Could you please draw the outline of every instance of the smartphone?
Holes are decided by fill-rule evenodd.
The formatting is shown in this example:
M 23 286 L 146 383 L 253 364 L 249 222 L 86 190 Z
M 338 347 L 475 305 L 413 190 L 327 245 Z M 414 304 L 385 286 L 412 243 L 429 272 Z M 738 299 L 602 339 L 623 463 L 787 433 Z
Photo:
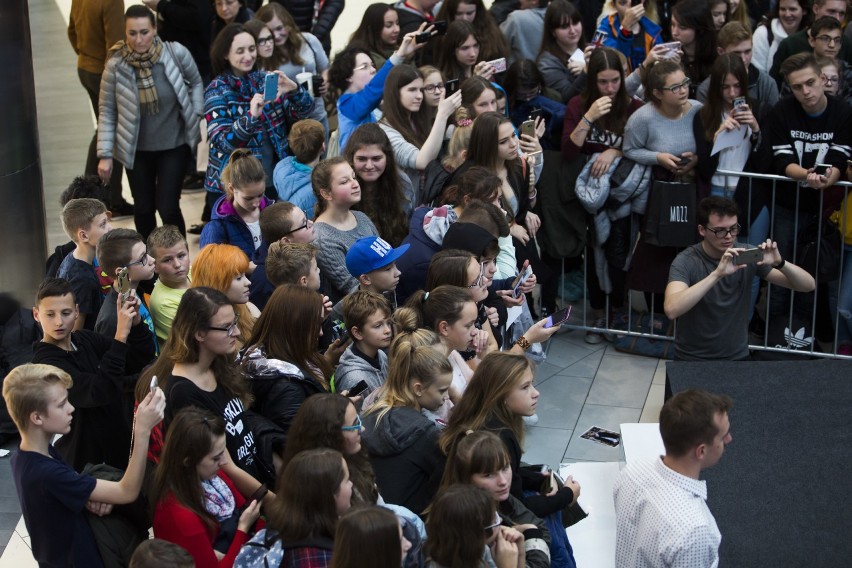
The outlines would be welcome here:
M 496 73 L 500 73 L 506 71 L 507 67 L 506 60 L 505 58 L 500 58 L 488 62 L 494 69 Z
M 550 493 L 551 489 L 551 477 L 547 474 L 551 474 L 550 468 L 546 465 L 542 465 L 540 473 L 544 477 L 540 489 L 540 493 L 544 495 Z
M 351 388 L 349 390 L 348 396 L 353 397 L 358 396 L 365 392 L 369 387 L 368 383 L 364 380 L 362 380 Z
M 544 328 L 549 328 L 560 325 L 567 320 L 570 316 L 572 310 L 572 306 L 570 304 L 568 307 L 558 311 L 548 317 L 545 324 Z
M 158 385 L 158 383 L 156 375 L 152 377 L 150 384 L 150 390 L 153 395 L 154 392 Z
M 747 103 L 746 98 L 741 96 L 742 97 L 737 97 L 734 99 L 732 104 L 734 111 L 736 111 L 741 107 L 747 107 Z
M 512 283 L 513 295 L 514 299 L 515 298 L 519 297 L 521 293 L 519 289 L 526 281 L 532 274 L 532 269 L 527 263 L 525 267 L 526 268 L 517 275 Z
M 739 265 L 753 264 L 763 259 L 764 255 L 763 251 L 757 247 L 753 249 L 749 249 L 741 252 L 733 258 L 733 263 Z
M 415 37 L 415 43 L 417 44 L 421 44 L 427 42 L 432 36 L 432 32 L 420 32 L 422 33 L 418 33 Z
M 617 447 L 620 443 L 621 434 L 601 427 L 594 426 L 580 436 L 582 438 L 611 447 Z
M 131 288 L 129 276 L 129 270 L 126 266 L 119 270 L 117 277 L 119 295 L 121 300 L 122 307 L 130 294 Z
M 272 101 L 277 98 L 278 84 L 278 75 L 274 73 L 267 73 L 265 77 L 264 84 L 264 101 Z
M 681 47 L 681 42 L 677 41 L 673 42 L 660 44 L 660 48 L 661 47 L 665 48 L 665 54 L 660 58 L 665 59 L 671 59 L 675 57 L 676 53 Z
M 529 114 L 529 120 L 536 121 L 542 116 L 542 109 L 540 108 L 534 108 Z
M 520 134 L 522 135 L 526 134 L 526 135 L 530 136 L 535 139 L 535 120 L 528 120 L 521 123 Z
M 598 30 L 594 33 L 591 44 L 596 48 L 601 46 L 608 36 L 607 32 L 600 30 Z
M 450 79 L 445 84 L 445 88 L 446 96 L 449 96 L 455 93 L 458 89 L 459 83 L 459 79 Z
M 642 4 L 642 0 L 631 0 L 631 7 L 633 7 L 638 6 L 641 2 Z
M 690 160 L 689 158 L 682 158 L 677 162 L 679 166 L 685 166 L 689 164 Z
M 332 341 L 339 339 L 339 344 L 343 344 L 349 337 L 349 331 L 346 327 L 344 322 L 339 320 L 333 320 L 331 328 Z
M 436 32 L 435 36 L 441 36 L 445 35 L 448 27 L 448 20 L 442 20 L 433 22 L 434 31 Z
M 830 164 L 816 164 L 814 167 L 814 173 L 822 176 L 826 176 L 828 174 L 828 170 L 832 167 Z

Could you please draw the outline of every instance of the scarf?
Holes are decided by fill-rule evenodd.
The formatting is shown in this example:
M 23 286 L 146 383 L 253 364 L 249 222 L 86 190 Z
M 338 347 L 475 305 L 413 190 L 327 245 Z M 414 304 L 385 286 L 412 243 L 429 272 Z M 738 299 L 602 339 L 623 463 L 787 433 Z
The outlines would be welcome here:
M 123 40 L 118 42 L 113 49 L 118 48 L 124 61 L 135 69 L 140 105 L 143 114 L 152 115 L 159 113 L 158 97 L 152 72 L 152 68 L 160 59 L 164 45 L 159 36 L 155 36 L 151 47 L 146 53 L 138 53 L 128 46 Z
M 232 492 L 225 482 L 217 475 L 208 480 L 202 480 L 201 484 L 204 494 L 204 509 L 213 516 L 220 522 L 225 520 L 232 516 L 235 508 L 235 500 Z

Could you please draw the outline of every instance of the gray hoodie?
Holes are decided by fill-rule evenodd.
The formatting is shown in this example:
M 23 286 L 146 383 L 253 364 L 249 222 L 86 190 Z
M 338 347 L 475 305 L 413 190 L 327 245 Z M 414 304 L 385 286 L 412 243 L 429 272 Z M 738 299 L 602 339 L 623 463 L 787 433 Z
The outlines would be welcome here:
M 366 381 L 369 389 L 361 395 L 365 397 L 384 384 L 388 371 L 388 357 L 382 350 L 378 350 L 378 358 L 381 369 L 378 370 L 362 357 L 352 351 L 355 344 L 348 346 L 340 359 L 339 364 L 335 372 L 335 392 L 349 390 L 362 380 Z

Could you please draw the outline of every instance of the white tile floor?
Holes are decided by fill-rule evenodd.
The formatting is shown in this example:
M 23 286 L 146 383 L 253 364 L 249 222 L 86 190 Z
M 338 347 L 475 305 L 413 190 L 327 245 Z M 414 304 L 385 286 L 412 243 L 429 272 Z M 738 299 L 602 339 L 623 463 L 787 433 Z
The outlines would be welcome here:
M 656 422 L 663 401 L 664 361 L 619 353 L 606 343 L 591 346 L 583 341 L 583 332 L 565 329 L 550 342 L 547 361 L 537 368 L 537 383 L 542 395 L 538 410 L 539 422 L 527 431 L 525 460 L 531 463 L 546 463 L 555 468 L 562 462 L 615 462 L 624 460 L 622 447 L 609 448 L 578 438 L 579 434 L 595 424 L 616 431 L 623 422 Z M 74 74 L 74 55 L 66 40 L 65 31 L 70 0 L 29 0 L 33 37 L 52 38 L 47 45 L 34 45 L 36 84 L 51 84 L 55 97 L 58 88 L 66 102 L 82 109 L 88 108 L 88 101 Z M 71 126 L 63 132 L 50 119 L 57 110 L 40 97 L 44 90 L 37 89 L 41 148 L 44 173 L 48 223 L 54 229 L 58 210 L 54 205 L 61 190 L 82 169 L 91 132 Z M 0 532 L 1 567 L 26 568 L 37 565 L 32 558 L 27 531 L 22 519 L 9 535 L 8 545 Z M 357 24 L 369 0 L 350 0 L 334 34 L 335 46 L 340 47 Z M 190 193 L 183 196 L 181 204 L 188 225 L 198 220 L 203 203 L 204 193 Z M 79 166 L 72 167 L 55 157 L 62 150 L 70 147 L 79 149 Z M 65 81 L 55 81 L 47 69 L 59 65 L 70 71 Z M 49 231 L 50 245 L 55 246 L 66 240 L 59 230 Z M 198 237 L 190 237 L 191 254 L 197 252 Z M 133 227 L 131 218 L 114 223 L 119 226 Z M 595 480 L 578 480 L 589 484 Z

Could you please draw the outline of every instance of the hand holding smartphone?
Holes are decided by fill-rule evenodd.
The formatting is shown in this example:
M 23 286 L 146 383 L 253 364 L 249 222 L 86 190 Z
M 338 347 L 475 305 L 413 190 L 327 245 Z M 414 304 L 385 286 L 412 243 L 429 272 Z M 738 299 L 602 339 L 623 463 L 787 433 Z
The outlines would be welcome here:
M 573 306 L 569 305 L 568 307 L 558 311 L 548 317 L 545 323 L 545 328 L 549 328 L 560 325 L 566 321 L 570 316 Z
M 763 260 L 764 254 L 763 250 L 757 248 L 742 251 L 733 257 L 733 264 L 738 265 L 742 265 L 753 264 L 762 260 Z
M 266 73 L 264 81 L 264 101 L 273 101 L 277 98 L 278 86 L 278 75 L 275 73 Z

